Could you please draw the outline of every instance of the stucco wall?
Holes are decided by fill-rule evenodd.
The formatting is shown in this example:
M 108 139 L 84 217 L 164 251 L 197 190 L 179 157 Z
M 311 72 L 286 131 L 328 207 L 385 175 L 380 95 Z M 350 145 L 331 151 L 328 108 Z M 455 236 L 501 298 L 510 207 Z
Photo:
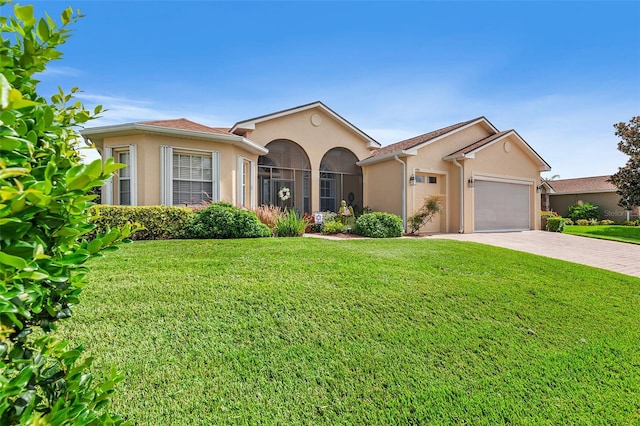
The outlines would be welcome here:
M 363 168 L 364 204 L 374 211 L 379 211 L 391 213 L 401 216 L 402 210 L 402 169 L 401 164 L 395 161 L 389 161 L 372 165 Z
M 549 194 L 551 207 L 553 211 L 557 212 L 564 217 L 568 217 L 569 213 L 569 207 L 576 204 L 580 201 L 593 204 L 599 206 L 600 219 L 604 219 L 613 220 L 617 222 L 624 222 L 627 217 L 626 211 L 618 205 L 620 198 L 615 192 L 599 192 L 595 193 L 569 194 Z
M 103 147 L 115 147 L 135 144 L 137 148 L 137 177 L 138 205 L 160 205 L 160 145 L 172 146 L 176 151 L 181 148 L 206 151 L 215 151 L 220 154 L 219 173 L 220 181 L 219 186 L 220 192 L 219 200 L 236 203 L 237 156 L 239 155 L 257 163 L 258 156 L 235 146 L 223 142 L 217 143 L 216 142 L 146 134 L 104 138 Z M 256 195 L 254 190 L 254 200 Z
M 320 205 L 320 175 L 319 168 L 324 155 L 333 148 L 344 148 L 350 151 L 360 160 L 369 156 L 371 152 L 367 145 L 367 140 L 359 136 L 352 130 L 320 108 L 314 108 L 257 123 L 254 130 L 248 131 L 246 135 L 251 140 L 264 146 L 277 139 L 285 139 L 293 141 L 304 149 L 309 159 L 311 167 L 311 211 L 317 210 Z M 311 118 L 315 114 L 320 115 L 321 122 L 317 126 L 313 124 Z
M 530 225 L 531 229 L 540 229 L 540 196 L 535 190 L 540 181 L 540 175 L 539 166 L 525 150 L 522 144 L 518 142 L 514 135 L 499 141 L 478 151 L 474 159 L 464 160 L 465 172 L 465 181 L 472 177 L 482 176 L 526 183 L 530 183 L 530 200 L 531 210 Z M 474 217 L 472 208 L 465 209 L 465 232 L 473 232 Z M 470 202 L 470 206 L 473 206 L 473 189 L 465 185 Z
M 530 225 L 531 229 L 540 229 L 540 198 L 536 191 L 540 178 L 539 163 L 514 135 L 487 146 L 477 152 L 474 158 L 459 160 L 464 167 L 462 182 L 463 200 L 463 226 L 465 234 L 474 232 L 473 189 L 466 182 L 474 176 L 482 176 L 500 180 L 521 182 L 529 185 L 531 210 Z M 440 176 L 445 185 L 439 187 L 446 194 L 445 203 L 444 224 L 440 224 L 443 232 L 457 232 L 461 227 L 460 216 L 461 208 L 460 185 L 460 169 L 452 162 L 441 159 L 492 134 L 483 124 L 477 124 L 473 126 L 428 144 L 417 150 L 416 154 L 400 158 L 407 163 L 407 180 L 413 173 L 422 173 Z M 380 190 L 398 192 L 402 182 L 390 177 L 401 174 L 401 165 L 392 158 L 383 162 L 363 166 L 365 177 L 365 203 L 379 210 L 400 214 L 402 210 L 397 206 L 401 201 L 399 194 L 393 198 L 380 196 Z M 407 183 L 407 216 L 411 215 L 420 202 L 423 194 Z M 509 141 L 509 148 L 505 149 L 505 141 Z M 393 186 L 398 189 L 392 191 Z

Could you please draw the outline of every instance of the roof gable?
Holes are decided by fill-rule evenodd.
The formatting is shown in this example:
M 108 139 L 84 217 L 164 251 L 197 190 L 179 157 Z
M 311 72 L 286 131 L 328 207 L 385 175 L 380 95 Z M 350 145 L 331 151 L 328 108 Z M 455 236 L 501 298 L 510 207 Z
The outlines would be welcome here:
M 434 141 L 440 137 L 445 136 L 460 130 L 483 120 L 488 121 L 483 117 L 479 117 L 475 119 L 462 122 L 414 137 L 383 147 L 373 152 L 370 158 L 392 153 L 393 152 L 399 152 L 411 149 L 419 149 L 423 145 Z
M 515 130 L 511 129 L 512 130 L 502 131 L 475 142 L 455 152 L 444 157 L 443 160 L 449 160 L 467 158 L 473 158 L 477 152 L 501 140 L 510 136 L 514 137 L 515 140 L 519 142 L 529 156 L 538 162 L 540 171 L 547 171 L 552 170 L 550 166 Z
M 265 115 L 238 122 L 229 130 L 233 134 L 244 135 L 248 131 L 254 130 L 257 123 L 272 120 L 289 115 L 312 109 L 320 109 L 353 132 L 366 141 L 369 148 L 377 148 L 381 146 L 380 143 L 358 128 L 321 102 L 318 101 L 311 103 Z

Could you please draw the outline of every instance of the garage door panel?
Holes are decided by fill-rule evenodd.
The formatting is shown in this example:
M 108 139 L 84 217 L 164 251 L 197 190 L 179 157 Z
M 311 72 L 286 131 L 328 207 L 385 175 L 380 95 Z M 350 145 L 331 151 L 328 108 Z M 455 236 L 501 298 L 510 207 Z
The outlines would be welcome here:
M 530 185 L 522 184 L 480 180 L 476 179 L 474 185 L 474 230 L 477 232 L 530 230 Z

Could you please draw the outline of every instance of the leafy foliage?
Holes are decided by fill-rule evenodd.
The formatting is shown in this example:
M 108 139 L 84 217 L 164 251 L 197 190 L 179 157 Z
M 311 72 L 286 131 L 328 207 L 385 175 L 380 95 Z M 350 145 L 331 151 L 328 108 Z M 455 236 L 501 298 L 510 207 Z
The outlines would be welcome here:
M 575 222 L 582 219 L 586 220 L 597 219 L 599 218 L 599 207 L 590 203 L 583 203 L 581 204 L 577 204 L 569 207 L 569 217 Z
M 345 225 L 341 222 L 343 221 L 341 221 L 335 220 L 324 223 L 323 222 L 323 226 L 320 231 L 324 234 L 337 234 L 343 232 L 345 229 Z
M 14 5 L 14 17 L 1 17 L 0 72 L 0 379 L 0 424 L 81 424 L 118 423 L 122 420 L 104 411 L 118 378 L 114 371 L 102 382 L 87 371 L 93 359 L 82 357 L 82 347 L 73 348 L 53 335 L 57 321 L 71 317 L 73 305 L 78 303 L 81 291 L 87 284 L 85 262 L 105 250 L 115 249 L 115 244 L 133 231 L 131 226 L 101 234 L 90 242 L 82 237 L 94 228 L 88 221 L 93 188 L 103 185 L 114 171 L 121 167 L 111 160 L 102 165 L 100 160 L 84 165 L 75 146 L 79 139 L 75 128 L 100 112 L 99 106 L 92 113 L 73 100 L 74 87 L 69 95 L 60 90 L 49 102 L 36 92 L 37 81 L 32 74 L 44 71 L 47 62 L 62 55 L 57 49 L 69 36 L 68 26 L 78 18 L 70 8 L 62 11 L 60 28 L 49 16 L 37 20 L 32 6 Z
M 362 216 L 357 219 L 353 232 L 356 234 L 373 238 L 383 238 L 400 237 L 403 233 L 403 225 L 402 220 L 399 216 L 388 213 L 377 212 L 362 215 Z
M 640 116 L 635 116 L 628 123 L 622 122 L 613 125 L 616 130 L 615 135 L 621 139 L 618 144 L 618 150 L 630 157 L 625 166 L 619 168 L 617 172 L 611 176 L 610 181 L 618 188 L 617 192 L 621 197 L 619 205 L 626 209 L 630 209 L 635 206 L 640 206 Z
M 288 209 L 284 214 L 278 216 L 274 229 L 274 235 L 278 237 L 296 237 L 304 235 L 305 230 L 309 223 L 306 218 L 299 218 L 294 209 Z
M 91 208 L 91 222 L 96 225 L 91 235 L 104 234 L 115 228 L 119 228 L 129 223 L 137 223 L 142 227 L 131 235 L 131 239 L 138 240 L 178 239 L 187 237 L 187 231 L 193 219 L 195 212 L 191 209 L 186 207 L 172 206 L 126 206 L 96 205 Z
M 442 207 L 443 195 L 431 195 L 425 198 L 424 203 L 421 208 L 408 218 L 408 223 L 411 229 L 411 233 L 413 234 L 419 231 L 419 229 L 427 223 L 431 222 L 435 215 L 442 211 Z
M 547 217 L 546 224 L 546 230 L 552 232 L 562 232 L 565 222 L 564 224 L 564 219 L 561 217 Z
M 210 204 L 207 208 L 195 212 L 194 216 L 186 236 L 193 238 L 214 238 L 218 239 L 235 238 L 254 238 L 271 236 L 272 232 L 266 225 L 260 222 L 254 211 L 244 210 L 240 209 L 227 202 L 218 202 Z

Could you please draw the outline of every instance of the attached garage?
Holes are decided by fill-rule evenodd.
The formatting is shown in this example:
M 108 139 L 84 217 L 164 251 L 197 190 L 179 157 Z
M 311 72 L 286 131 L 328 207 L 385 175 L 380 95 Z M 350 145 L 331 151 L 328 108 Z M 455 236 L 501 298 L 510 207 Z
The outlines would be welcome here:
M 531 207 L 530 205 L 532 185 L 528 183 L 522 183 L 510 181 L 488 180 L 475 177 L 473 190 L 474 210 L 474 232 L 516 231 L 530 230 Z

